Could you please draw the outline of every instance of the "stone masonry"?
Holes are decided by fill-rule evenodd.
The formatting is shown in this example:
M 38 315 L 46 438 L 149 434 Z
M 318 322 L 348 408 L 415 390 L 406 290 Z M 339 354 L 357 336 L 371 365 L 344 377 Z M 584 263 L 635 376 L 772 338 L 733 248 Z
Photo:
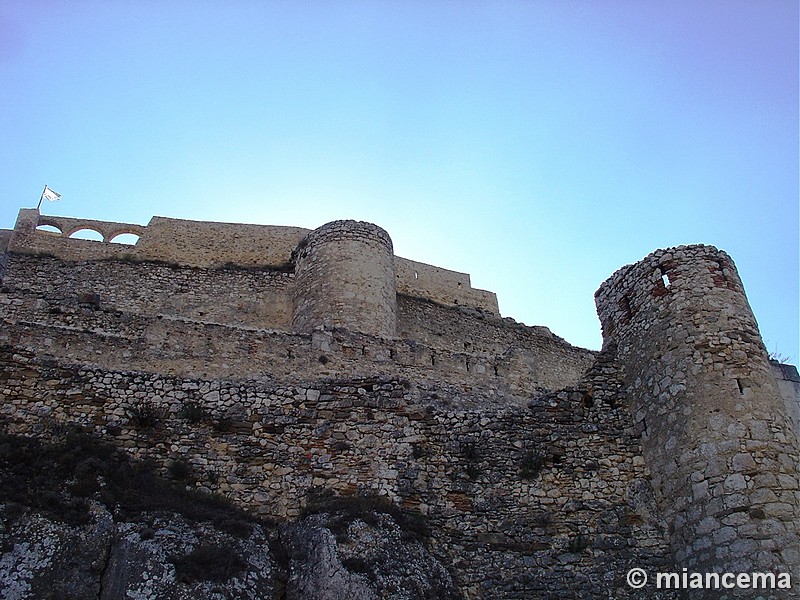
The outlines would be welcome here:
M 394 256 L 390 236 L 374 224 L 339 220 L 312 231 L 296 228 L 194 222 L 156 217 L 146 226 L 44 216 L 22 209 L 14 230 L 0 234 L 0 426 L 4 432 L 49 439 L 75 424 L 139 458 L 154 461 L 166 476 L 178 464 L 189 470 L 196 488 L 225 495 L 253 513 L 291 523 L 319 491 L 342 497 L 375 494 L 423 515 L 430 527 L 430 550 L 447 569 L 463 598 L 736 598 L 735 590 L 633 590 L 624 578 L 632 566 L 655 572 L 790 572 L 793 590 L 748 590 L 741 598 L 797 598 L 800 581 L 800 504 L 796 369 L 770 364 L 733 261 L 710 245 L 660 250 L 614 274 L 595 294 L 605 342 L 600 353 L 574 347 L 542 327 L 529 327 L 499 316 L 495 294 L 471 288 L 468 275 Z M 67 237 L 82 227 L 102 232 L 103 243 Z M 119 232 L 140 235 L 135 246 L 110 243 Z M 47 224 L 62 234 L 36 230 Z
M 294 313 L 292 323 L 293 330 L 307 333 L 320 326 L 339 327 L 383 337 L 394 337 L 396 333 L 397 298 L 393 248 L 389 234 L 373 224 L 351 221 L 337 221 L 325 225 L 307 235 L 297 249 L 294 257 L 295 271 Z
M 797 472 L 798 444 L 786 403 L 782 398 L 736 269 L 729 256 L 713 247 L 698 245 L 657 251 L 639 263 L 620 270 L 598 290 L 597 303 L 607 345 L 614 345 L 624 369 L 627 394 L 634 417 L 641 430 L 644 453 L 650 467 L 659 504 L 669 524 L 675 562 L 697 570 L 721 569 L 738 572 L 797 569 L 800 564 L 800 508 Z

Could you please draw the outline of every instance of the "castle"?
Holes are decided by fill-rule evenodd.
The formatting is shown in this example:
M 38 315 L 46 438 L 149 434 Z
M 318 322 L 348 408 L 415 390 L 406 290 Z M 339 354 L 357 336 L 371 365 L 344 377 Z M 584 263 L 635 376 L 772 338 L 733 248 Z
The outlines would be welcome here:
M 529 327 L 500 316 L 495 294 L 470 287 L 470 276 L 395 256 L 388 232 L 370 223 L 338 220 L 315 229 L 199 222 L 155 217 L 145 226 L 41 215 L 36 209 L 22 209 L 14 229 L 0 232 L 2 425 L 9 432 L 44 437 L 64 423 L 78 423 L 138 457 L 155 460 L 165 472 L 177 461 L 186 461 L 199 488 L 222 493 L 253 512 L 281 520 L 297 519 L 310 493 L 321 490 L 341 496 L 371 492 L 424 515 L 431 525 L 431 547 L 452 571 L 465 598 L 637 597 L 624 578 L 631 567 L 671 572 L 789 573 L 795 590 L 760 592 L 761 597 L 797 597 L 800 582 L 800 444 L 800 383 L 794 368 L 770 363 L 736 268 L 728 254 L 704 244 L 660 250 L 612 275 L 595 294 L 604 340 L 601 352 L 575 348 L 543 327 Z M 103 242 L 70 238 L 71 233 L 88 228 L 101 233 Z M 140 236 L 135 246 L 109 243 L 122 232 Z M 723 598 L 727 592 L 696 590 L 690 597 Z

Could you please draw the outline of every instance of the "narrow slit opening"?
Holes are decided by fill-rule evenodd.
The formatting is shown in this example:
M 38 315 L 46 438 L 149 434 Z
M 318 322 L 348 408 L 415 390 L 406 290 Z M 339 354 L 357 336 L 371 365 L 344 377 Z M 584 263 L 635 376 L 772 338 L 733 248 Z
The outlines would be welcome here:
M 620 306 L 624 312 L 624 317 L 628 320 L 632 319 L 633 313 L 631 306 L 630 301 L 627 295 L 624 295 L 619 302 Z

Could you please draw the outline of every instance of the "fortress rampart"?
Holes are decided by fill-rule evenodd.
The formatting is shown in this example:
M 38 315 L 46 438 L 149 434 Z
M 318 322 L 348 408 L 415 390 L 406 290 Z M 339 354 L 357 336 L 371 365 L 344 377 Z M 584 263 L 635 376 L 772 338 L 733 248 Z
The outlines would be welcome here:
M 544 327 L 529 327 L 499 316 L 494 293 L 471 289 L 469 276 L 394 256 L 390 236 L 374 224 L 340 220 L 314 229 L 192 222 L 154 217 L 146 227 L 39 215 L 23 209 L 14 231 L 0 235 L 0 361 L 1 427 L 8 432 L 54 439 L 69 424 L 78 424 L 140 458 L 152 459 L 167 476 L 176 463 L 187 463 L 195 487 L 223 493 L 254 512 L 282 520 L 298 518 L 310 495 L 321 489 L 339 495 L 376 493 L 429 518 L 433 550 L 454 570 L 465 598 L 555 598 L 580 588 L 585 598 L 676 598 L 678 593 L 634 592 L 623 581 L 627 569 L 789 572 L 800 583 L 799 509 L 796 371 L 770 364 L 733 261 L 710 245 L 662 249 L 614 274 L 595 294 L 605 342 L 600 353 L 571 346 Z M 67 238 L 68 233 L 87 227 L 102 233 L 103 242 Z M 140 235 L 135 246 L 108 243 L 121 232 Z M 695 590 L 691 598 L 725 598 L 727 592 Z M 762 594 L 766 598 L 798 597 L 791 591 Z M 42 225 L 55 226 L 66 235 L 35 231 Z
M 398 323 L 401 337 L 383 338 L 339 328 L 318 328 L 306 333 L 291 331 L 293 273 L 252 268 L 204 268 L 122 260 L 64 261 L 55 257 L 15 255 L 5 270 L 3 308 L 5 325 L 0 340 L 31 348 L 40 348 L 46 355 L 66 361 L 121 370 L 137 370 L 214 378 L 266 377 L 285 382 L 301 376 L 335 376 L 357 374 L 396 374 L 411 378 L 460 382 L 493 390 L 492 394 L 522 397 L 538 387 L 557 388 L 576 382 L 595 357 L 593 352 L 571 346 L 544 328 L 532 328 L 489 317 L 481 311 L 467 312 L 409 296 L 399 295 Z
M 238 266 L 243 267 L 266 267 L 292 270 L 292 254 L 311 230 L 294 227 L 202 222 L 160 217 L 153 217 L 147 226 L 63 217 L 44 216 L 34 209 L 21 209 L 7 247 L 12 252 L 45 253 L 69 260 L 82 260 L 123 257 L 130 260 L 156 261 L 183 266 L 198 267 Z M 395 286 L 398 292 L 432 300 L 441 304 L 467 306 L 499 314 L 495 293 L 471 288 L 469 275 L 394 256 L 396 281 Z M 82 229 L 97 231 L 103 236 L 103 243 L 68 237 Z M 114 237 L 125 232 L 140 236 L 136 245 L 110 243 Z M 53 227 L 62 233 L 36 230 L 45 226 Z

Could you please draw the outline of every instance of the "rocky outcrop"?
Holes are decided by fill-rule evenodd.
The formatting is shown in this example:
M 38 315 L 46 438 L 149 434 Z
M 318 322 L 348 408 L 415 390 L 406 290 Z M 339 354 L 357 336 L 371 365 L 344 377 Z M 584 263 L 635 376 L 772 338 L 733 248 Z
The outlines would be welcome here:
M 117 521 L 105 507 L 94 504 L 90 523 L 81 526 L 66 524 L 30 510 L 9 518 L 20 507 L 3 506 L 3 515 L 7 525 L 0 535 L 4 551 L 0 560 L 0 597 L 4 600 L 40 599 L 81 600 L 155 599 L 194 600 L 242 599 L 333 600 L 350 597 L 355 600 L 400 599 L 443 599 L 459 597 L 448 572 L 425 548 L 419 540 L 410 539 L 389 514 L 370 513 L 343 525 L 341 515 L 323 513 L 283 526 L 278 537 L 256 524 L 244 538 L 224 531 L 210 523 L 194 523 L 175 513 L 143 515 L 135 521 Z
M 177 514 L 143 515 L 141 520 L 117 522 L 106 508 L 95 505 L 90 523 L 80 526 L 60 522 L 36 512 L 27 512 L 13 520 L 2 535 L 4 552 L 0 561 L 0 595 L 4 600 L 31 599 L 117 600 L 121 598 L 148 599 L 204 599 L 234 598 L 249 599 L 278 598 L 282 577 L 271 552 L 268 534 L 259 526 L 254 526 L 248 536 L 240 538 L 220 530 L 209 523 L 192 523 Z
M 63 600 L 135 600 L 304 599 L 443 599 L 460 597 L 446 568 L 425 548 L 424 523 L 414 520 L 387 501 L 366 497 L 317 499 L 301 519 L 281 525 L 256 520 L 208 494 L 186 492 L 186 488 L 153 476 L 147 466 L 128 462 L 120 453 L 81 437 L 69 436 L 70 452 L 57 445 L 47 447 L 32 440 L 5 436 L 0 441 L 0 523 L 0 600 L 58 599 Z M 122 494 L 124 482 L 137 481 Z M 50 469 L 46 464 L 60 455 Z
M 341 598 L 351 598 L 355 600 L 376 600 L 380 598 L 391 598 L 399 600 L 444 600 L 460 598 L 450 575 L 438 560 L 427 550 L 417 532 L 410 528 L 408 522 L 384 511 L 390 504 L 365 505 L 357 499 L 349 499 L 347 508 L 332 506 L 330 511 L 311 515 L 298 522 L 288 524 L 282 527 L 282 538 L 289 551 L 290 576 L 287 587 L 287 600 L 337 600 Z

